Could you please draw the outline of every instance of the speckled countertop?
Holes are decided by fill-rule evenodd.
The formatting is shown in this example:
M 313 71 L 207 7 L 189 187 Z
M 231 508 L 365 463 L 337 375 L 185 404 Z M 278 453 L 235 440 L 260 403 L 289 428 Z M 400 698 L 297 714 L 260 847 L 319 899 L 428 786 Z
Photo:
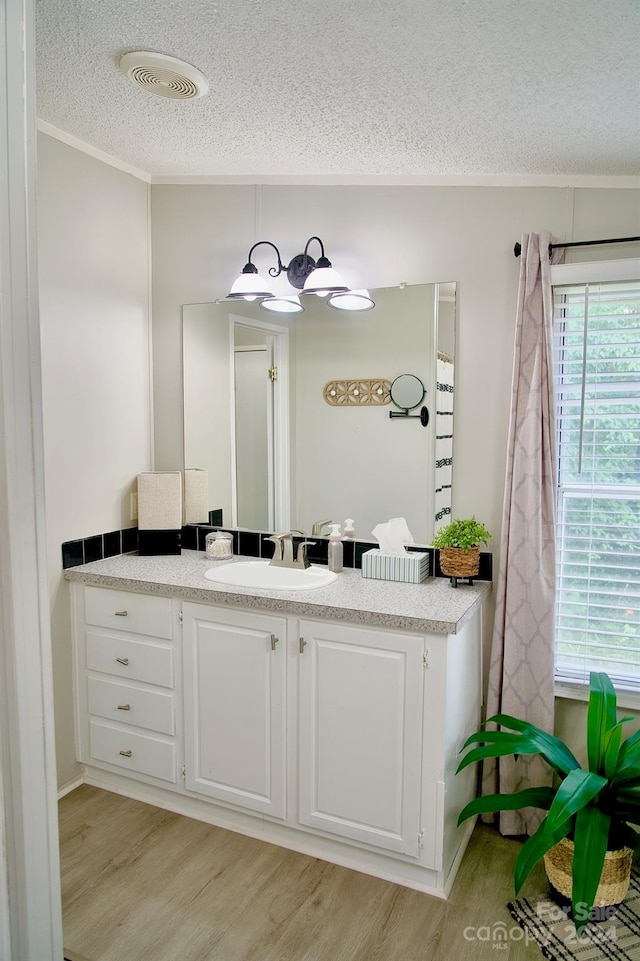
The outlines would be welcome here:
M 306 591 L 277 591 L 229 586 L 204 579 L 204 572 L 217 565 L 225 566 L 238 561 L 256 560 L 248 557 L 236 557 L 231 560 L 213 562 L 201 552 L 185 550 L 181 555 L 144 557 L 133 554 L 125 554 L 67 569 L 64 573 L 65 579 L 93 585 L 270 611 L 297 616 L 328 617 L 337 620 L 383 627 L 441 634 L 456 634 L 479 607 L 491 588 L 490 583 L 478 581 L 472 585 L 461 584 L 455 590 L 447 579 L 433 577 L 418 585 L 363 578 L 359 571 L 344 571 L 335 582 L 323 588 Z

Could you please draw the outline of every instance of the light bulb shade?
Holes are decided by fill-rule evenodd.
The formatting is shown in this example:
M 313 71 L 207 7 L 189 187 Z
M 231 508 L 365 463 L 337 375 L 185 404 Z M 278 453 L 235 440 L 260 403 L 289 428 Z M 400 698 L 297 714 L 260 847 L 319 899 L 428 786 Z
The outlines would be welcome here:
M 321 296 L 326 296 L 331 293 L 346 292 L 349 290 L 343 279 L 333 267 L 329 266 L 319 266 L 311 272 L 305 281 L 302 294 L 317 294 Z
M 369 291 L 365 289 L 336 293 L 329 296 L 328 301 L 329 305 L 337 309 L 349 311 L 365 311 L 374 308 L 375 304 L 369 295 Z
M 232 286 L 231 290 L 227 296 L 227 299 L 240 299 L 253 300 L 266 297 L 272 297 L 275 293 L 271 284 L 261 276 L 253 265 L 246 265 L 242 272 Z
M 296 294 L 291 296 L 276 296 L 263 299 L 259 305 L 263 309 L 278 313 L 296 313 L 303 312 L 304 308 Z

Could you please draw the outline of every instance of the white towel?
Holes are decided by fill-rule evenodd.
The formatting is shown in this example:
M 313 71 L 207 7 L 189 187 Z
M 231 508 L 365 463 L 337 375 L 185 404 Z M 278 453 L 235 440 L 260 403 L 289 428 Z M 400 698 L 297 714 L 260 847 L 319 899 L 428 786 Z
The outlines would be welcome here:
M 185 469 L 184 474 L 184 524 L 208 523 L 209 514 L 208 470 L 204 469 Z
M 179 530 L 182 526 L 182 476 L 180 471 L 168 471 L 166 472 L 143 472 L 138 475 L 138 530 Z

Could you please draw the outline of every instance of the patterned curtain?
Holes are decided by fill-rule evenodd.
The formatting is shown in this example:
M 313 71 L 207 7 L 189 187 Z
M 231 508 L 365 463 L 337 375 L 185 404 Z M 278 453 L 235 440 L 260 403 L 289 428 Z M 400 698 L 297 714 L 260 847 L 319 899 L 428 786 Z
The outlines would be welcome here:
M 511 408 L 496 606 L 490 666 L 487 716 L 500 713 L 513 715 L 552 732 L 554 721 L 555 500 L 556 492 L 554 407 L 552 375 L 552 300 L 549 253 L 550 233 L 523 235 L 517 310 Z M 484 761 L 482 793 L 509 793 L 529 787 L 551 783 L 551 771 L 539 758 L 509 757 Z M 511 835 L 534 833 L 543 815 L 533 809 L 518 811 L 499 812 L 498 823 L 501 833 Z

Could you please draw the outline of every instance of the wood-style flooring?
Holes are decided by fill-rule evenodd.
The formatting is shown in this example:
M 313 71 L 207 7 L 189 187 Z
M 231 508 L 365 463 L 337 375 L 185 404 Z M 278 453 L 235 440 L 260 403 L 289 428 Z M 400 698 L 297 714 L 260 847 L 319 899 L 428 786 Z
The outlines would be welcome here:
M 85 785 L 63 798 L 59 804 L 65 949 L 69 961 L 477 961 L 541 961 L 540 949 L 523 939 L 523 933 L 510 916 L 505 905 L 513 896 L 513 866 L 520 844 L 484 826 L 476 827 L 448 902 Z M 525 894 L 539 893 L 547 888 L 540 865 L 526 884 Z M 507 930 L 507 941 L 494 938 L 495 925 Z

